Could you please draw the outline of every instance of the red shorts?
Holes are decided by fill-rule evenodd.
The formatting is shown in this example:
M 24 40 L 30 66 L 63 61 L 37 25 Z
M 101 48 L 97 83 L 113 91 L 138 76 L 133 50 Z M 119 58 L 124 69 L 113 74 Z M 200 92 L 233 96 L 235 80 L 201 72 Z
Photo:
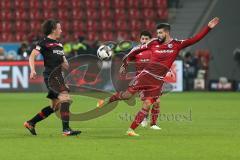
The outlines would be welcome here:
M 142 101 L 143 100 L 149 99 L 152 101 L 153 101 L 157 100 L 162 93 L 162 88 L 164 81 L 156 78 L 153 76 L 145 72 L 142 72 L 137 76 L 130 82 L 128 90 L 130 93 L 134 93 L 138 92 Z

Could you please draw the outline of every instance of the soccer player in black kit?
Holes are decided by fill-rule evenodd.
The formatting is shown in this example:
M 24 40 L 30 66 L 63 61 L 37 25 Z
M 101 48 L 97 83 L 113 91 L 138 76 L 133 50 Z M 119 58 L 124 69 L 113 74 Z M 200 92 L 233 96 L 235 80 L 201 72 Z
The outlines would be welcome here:
M 35 125 L 40 121 L 46 118 L 54 112 L 59 111 L 61 116 L 63 128 L 63 135 L 66 136 L 77 135 L 81 133 L 81 131 L 76 131 L 72 130 L 69 126 L 69 108 L 71 101 L 69 94 L 69 90 L 67 86 L 64 81 L 64 78 L 62 73 L 63 69 L 68 69 L 69 65 L 64 55 L 63 46 L 58 40 L 60 38 L 62 31 L 60 22 L 57 20 L 46 20 L 42 26 L 43 32 L 45 36 L 43 39 L 39 41 L 35 48 L 33 49 L 29 58 L 29 63 L 31 71 L 30 76 L 31 79 L 35 79 L 37 74 L 36 74 L 34 62 L 37 55 L 41 53 L 44 59 L 44 65 L 45 69 L 43 73 L 45 85 L 46 84 L 48 91 L 47 98 L 51 99 L 51 105 L 45 107 L 37 114 L 31 119 L 25 122 L 24 125 L 30 132 L 33 135 L 37 135 L 35 129 Z M 49 82 L 51 81 L 50 76 L 54 70 L 54 77 L 62 83 L 56 84 L 61 88 L 61 91 L 59 92 L 56 91 L 49 86 Z

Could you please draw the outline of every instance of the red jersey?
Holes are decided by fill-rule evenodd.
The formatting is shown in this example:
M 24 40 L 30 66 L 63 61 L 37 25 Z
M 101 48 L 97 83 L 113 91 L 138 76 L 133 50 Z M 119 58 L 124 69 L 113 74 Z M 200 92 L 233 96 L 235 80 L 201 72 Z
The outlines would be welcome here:
M 207 26 L 206 26 L 197 34 L 193 37 L 185 40 L 178 40 L 172 39 L 169 43 L 163 44 L 156 38 L 152 40 L 148 43 L 145 45 L 140 46 L 131 51 L 130 52 L 129 54 L 125 56 L 124 61 L 125 61 L 130 57 L 132 57 L 142 52 L 147 50 L 151 50 L 152 54 L 151 55 L 150 63 L 146 66 L 144 70 L 151 73 L 151 74 L 164 77 L 168 71 L 171 67 L 172 64 L 176 59 L 180 51 L 180 50 L 193 44 L 197 42 L 203 38 L 211 29 Z
M 135 63 L 136 71 L 136 75 L 137 75 L 149 64 L 152 53 L 152 51 L 150 50 L 143 50 L 143 51 L 137 54 L 131 55 L 133 56 L 128 56 L 126 60 L 127 63 L 131 62 L 129 61 L 134 61 Z M 136 50 L 134 49 L 139 47 L 138 46 L 136 47 L 132 50 Z

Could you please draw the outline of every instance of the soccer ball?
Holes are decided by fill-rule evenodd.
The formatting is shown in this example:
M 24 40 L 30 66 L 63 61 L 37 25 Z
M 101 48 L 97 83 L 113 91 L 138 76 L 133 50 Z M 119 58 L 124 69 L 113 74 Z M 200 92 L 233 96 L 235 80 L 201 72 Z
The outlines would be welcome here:
M 97 53 L 97 55 L 99 59 L 103 60 L 107 60 L 110 59 L 113 53 L 112 49 L 108 46 L 106 45 L 102 45 L 98 48 Z

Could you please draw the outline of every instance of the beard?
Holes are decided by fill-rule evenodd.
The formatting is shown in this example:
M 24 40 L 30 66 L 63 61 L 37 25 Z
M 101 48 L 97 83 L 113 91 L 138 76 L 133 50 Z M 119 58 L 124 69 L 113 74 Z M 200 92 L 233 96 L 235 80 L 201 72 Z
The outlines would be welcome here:
M 164 43 L 166 40 L 166 36 L 162 38 L 158 38 L 158 40 L 162 43 Z

